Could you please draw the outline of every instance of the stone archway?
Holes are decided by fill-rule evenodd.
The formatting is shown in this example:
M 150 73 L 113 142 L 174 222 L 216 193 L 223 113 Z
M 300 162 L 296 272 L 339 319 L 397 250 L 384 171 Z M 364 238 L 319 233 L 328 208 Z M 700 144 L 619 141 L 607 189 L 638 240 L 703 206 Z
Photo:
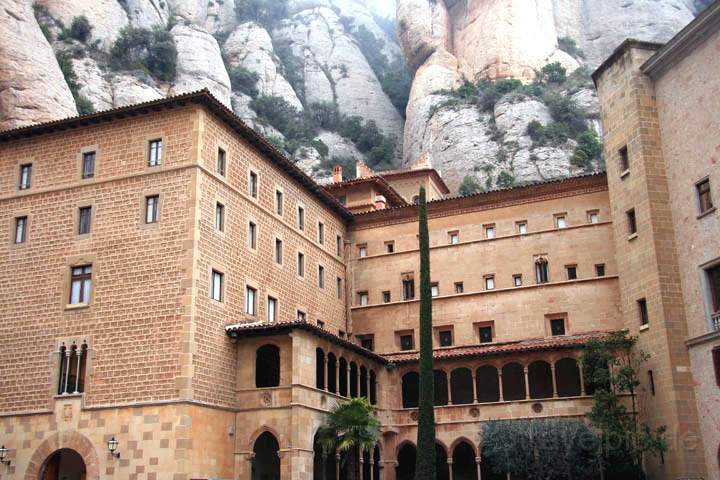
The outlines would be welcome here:
M 73 431 L 57 432 L 42 442 L 37 448 L 31 457 L 23 480 L 42 480 L 41 476 L 45 467 L 55 454 L 62 450 L 72 451 L 81 457 L 85 467 L 85 475 L 84 480 L 100 480 L 99 463 L 96 451 L 89 439 L 83 435 Z

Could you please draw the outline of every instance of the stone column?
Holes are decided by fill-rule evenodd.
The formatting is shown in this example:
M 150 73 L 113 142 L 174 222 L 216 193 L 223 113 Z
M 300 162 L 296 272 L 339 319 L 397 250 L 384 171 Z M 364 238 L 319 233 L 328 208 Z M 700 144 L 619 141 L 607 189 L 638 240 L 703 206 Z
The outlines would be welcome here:
M 336 452 L 335 457 L 335 465 L 336 473 L 335 478 L 339 480 L 340 478 L 340 470 L 341 454 L 338 452 Z
M 329 373 L 328 366 L 328 362 L 327 355 L 326 355 L 323 360 L 324 366 L 323 364 L 323 369 L 325 373 L 324 377 L 323 388 L 325 392 L 329 391 L 329 380 L 328 382 L 330 371 Z
M 503 386 L 503 376 L 502 371 L 500 368 L 498 371 L 498 375 L 499 395 L 499 400 L 500 402 L 504 402 Z
M 453 478 L 453 459 L 450 457 L 448 457 L 446 461 L 447 461 L 449 474 L 449 479 L 452 480 Z
M 370 401 L 370 371 L 368 368 L 366 376 L 366 386 L 367 400 Z
M 82 348 L 78 347 L 76 348 L 77 362 L 77 367 L 75 383 L 74 394 L 79 394 L 79 384 L 81 373 L 81 366 Z
M 477 476 L 478 480 L 482 480 L 482 473 L 481 466 L 482 458 L 483 457 L 479 456 L 475 458 L 477 471 Z
M 553 398 L 558 398 L 557 385 L 556 375 L 555 364 L 551 363 L 552 382 L 553 392 Z
M 477 391 L 478 389 L 476 374 L 476 370 L 472 369 L 474 370 L 471 370 L 472 379 L 473 391 L 473 403 L 476 404 L 478 403 Z
M 447 390 L 448 400 L 447 404 L 449 405 L 453 404 L 452 403 L 451 387 L 450 376 L 449 375 L 446 375 Z
M 526 393 L 525 400 L 530 399 L 529 379 L 528 376 L 528 368 L 529 367 L 525 366 L 523 367 L 525 382 L 525 387 Z
M 580 381 L 581 393 L 582 396 L 585 396 L 586 394 L 584 378 L 584 373 L 582 364 L 581 360 L 577 362 L 578 365 Z
M 340 395 L 339 394 L 340 385 L 339 378 L 339 357 L 340 359 L 339 355 L 336 359 L 334 372 L 335 380 L 335 386 L 336 394 Z
M 252 478 L 252 465 L 255 454 L 253 453 L 247 453 L 246 456 L 247 464 L 246 475 L 245 480 L 251 480 Z
M 360 475 L 359 476 L 359 480 L 368 480 L 364 478 L 364 454 L 362 450 L 359 450 L 359 471 Z

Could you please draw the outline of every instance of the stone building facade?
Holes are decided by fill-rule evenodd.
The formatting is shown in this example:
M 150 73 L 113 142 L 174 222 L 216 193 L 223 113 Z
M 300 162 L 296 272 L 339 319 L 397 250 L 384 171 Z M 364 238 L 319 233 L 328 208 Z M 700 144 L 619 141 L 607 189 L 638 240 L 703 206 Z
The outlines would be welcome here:
M 0 245 L 0 341 L 0 438 L 11 464 L 0 464 L 0 479 L 254 480 L 347 477 L 341 458 L 323 457 L 315 437 L 329 410 L 344 398 L 363 396 L 376 406 L 382 428 L 378 446 L 362 454 L 359 469 L 363 479 L 403 480 L 413 478 L 417 421 L 418 262 L 416 193 L 421 184 L 428 189 L 434 323 L 437 443 L 440 479 L 501 479 L 482 458 L 481 423 L 494 419 L 585 417 L 593 401 L 578 360 L 587 342 L 627 328 L 653 356 L 637 397 L 645 420 L 669 425 L 671 440 L 667 456 L 646 463 L 652 479 L 715 478 L 718 429 L 698 418 L 712 418 L 718 402 L 711 356 L 717 354 L 716 291 L 712 290 L 717 253 L 717 214 L 711 206 L 697 214 L 696 195 L 708 175 L 711 194 L 720 179 L 706 159 L 718 154 L 685 119 L 702 105 L 704 83 L 717 79 L 700 75 L 685 102 L 672 95 L 676 82 L 690 82 L 689 63 L 718 68 L 710 60 L 686 58 L 671 69 L 644 69 L 675 46 L 666 48 L 629 42 L 596 73 L 607 132 L 608 172 L 455 198 L 423 158 L 412 169 L 378 174 L 358 164 L 358 178 L 345 181 L 337 170 L 334 183 L 320 187 L 205 91 L 0 133 L 0 221 L 7 235 Z M 709 57 L 718 44 L 717 27 L 706 43 L 694 42 L 694 54 Z M 635 232 L 627 235 L 628 212 L 635 207 Z M 629 154 L 629 173 L 618 167 L 622 150 Z M 718 121 L 709 107 L 704 122 L 711 129 Z M 693 158 L 689 164 L 669 161 L 678 157 Z M 718 8 L 695 21 L 701 26 Z

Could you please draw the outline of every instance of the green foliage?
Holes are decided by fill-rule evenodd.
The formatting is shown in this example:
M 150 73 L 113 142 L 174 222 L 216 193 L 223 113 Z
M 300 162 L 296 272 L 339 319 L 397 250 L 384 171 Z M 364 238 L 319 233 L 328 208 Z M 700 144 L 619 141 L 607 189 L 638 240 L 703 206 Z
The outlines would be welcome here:
M 592 130 L 588 130 L 578 135 L 577 140 L 578 144 L 574 151 L 571 161 L 572 164 L 588 171 L 592 169 L 593 163 L 600 159 L 602 152 L 602 145 L 596 133 Z
M 315 148 L 321 156 L 321 157 L 326 158 L 329 153 L 329 148 L 322 140 L 318 139 L 313 139 L 311 142 L 311 146 Z
M 150 30 L 142 28 L 126 27 L 120 33 L 110 52 L 110 67 L 115 70 L 125 70 L 140 69 L 147 72 L 159 80 L 170 81 L 174 79 L 176 74 L 177 51 L 174 40 L 169 32 L 159 27 Z
M 73 18 L 70 28 L 68 32 L 69 37 L 81 42 L 84 43 L 90 38 L 91 34 L 92 27 L 89 21 L 86 16 L 82 15 L 83 16 L 77 16 Z
M 562 37 L 558 39 L 558 48 L 563 51 L 567 53 L 573 57 L 577 59 L 584 59 L 585 55 L 583 51 L 578 47 L 576 42 L 573 38 L 569 37 Z
M 258 96 L 257 81 L 259 80 L 259 76 L 257 73 L 253 72 L 242 66 L 239 65 L 228 69 L 228 73 L 230 78 L 232 89 L 246 94 L 254 98 Z
M 317 102 L 310 105 L 308 109 L 308 114 L 315 125 L 320 128 L 331 131 L 337 130 L 342 116 L 339 112 L 337 106 L 331 102 Z
M 294 54 L 291 44 L 287 41 L 273 41 L 273 47 L 275 55 L 277 56 L 281 63 L 283 76 L 290 84 L 303 105 L 305 102 L 304 67 L 304 60 Z
M 559 62 L 554 62 L 544 66 L 540 72 L 540 80 L 546 82 L 558 84 L 561 84 L 565 82 L 567 78 L 567 72 L 566 68 L 562 66 Z
M 91 113 L 95 111 L 91 101 L 79 93 L 79 86 L 77 82 L 78 79 L 76 73 L 73 68 L 70 56 L 67 52 L 61 51 L 56 51 L 55 54 L 58 64 L 75 101 L 77 110 L 80 115 Z
M 357 159 L 350 156 L 334 156 L 329 159 L 323 159 L 320 166 L 320 169 L 326 172 L 331 172 L 334 166 L 338 165 L 342 167 L 343 177 L 345 179 L 355 178 L 356 170 L 356 165 Z
M 267 96 L 259 96 L 250 102 L 250 107 L 257 113 L 259 118 L 279 130 L 286 138 L 286 147 L 288 146 L 287 141 L 310 139 L 314 137 L 314 131 L 311 124 L 309 126 L 304 115 L 281 97 Z M 287 150 L 291 153 L 295 150 L 291 148 Z
M 530 420 L 510 420 L 492 421 L 484 423 L 482 429 L 483 448 L 482 453 L 483 459 L 494 472 L 501 475 L 508 473 L 514 478 L 522 478 L 552 480 L 586 480 L 598 477 L 599 471 L 599 441 L 596 434 L 582 421 L 559 419 L 532 419 Z M 605 476 L 605 478 L 622 478 Z
M 288 16 L 288 4 L 287 0 L 235 0 L 235 13 L 237 18 L 240 23 L 251 21 L 255 22 L 263 26 L 269 30 L 271 30 L 282 20 Z
M 36 2 L 32 4 L 33 12 L 35 18 L 44 36 L 48 42 L 52 42 L 53 36 L 48 24 L 47 25 L 47 20 L 50 16 L 48 11 L 46 7 Z
M 640 424 L 637 419 L 636 394 L 640 387 L 639 371 L 651 356 L 636 346 L 636 338 L 631 337 L 624 331 L 612 334 L 606 339 L 588 342 L 582 357 L 583 371 L 587 379 L 586 383 L 593 391 L 593 406 L 588 418 L 592 425 L 600 431 L 603 445 L 602 454 L 602 462 L 607 478 L 644 479 L 642 467 L 644 455 L 659 455 L 667 450 L 665 435 L 666 427 L 662 426 L 654 430 L 645 424 Z M 631 406 L 629 411 L 622 397 L 623 393 L 628 396 Z
M 350 453 L 350 455 L 343 455 L 344 461 L 356 462 L 359 457 L 359 452 L 366 450 L 372 451 L 378 440 L 380 433 L 380 423 L 375 414 L 374 408 L 366 398 L 358 397 L 337 404 L 331 411 L 318 432 L 321 447 L 326 454 L 341 453 Z M 354 465 L 346 470 L 350 473 L 351 479 L 355 477 L 356 466 Z
M 420 340 L 419 363 L 419 390 L 417 448 L 415 480 L 436 480 L 436 473 L 434 395 L 433 349 L 432 340 L 432 305 L 428 219 L 425 187 L 420 187 L 419 194 L 419 235 L 420 269 L 419 336 Z
M 476 177 L 468 175 L 466 175 L 463 179 L 459 188 L 459 195 L 466 196 L 471 195 L 482 192 L 483 188 L 482 186 Z
M 342 136 L 352 141 L 357 147 L 359 151 L 367 155 L 369 160 L 368 165 L 372 167 L 391 162 L 394 152 L 393 140 L 381 133 L 374 121 L 364 122 L 362 118 L 358 116 L 343 117 L 339 126 L 338 132 Z
M 94 113 L 95 109 L 92 103 L 89 99 L 82 95 L 78 94 L 75 98 L 76 106 L 77 110 L 80 115 L 84 115 Z
M 510 172 L 503 170 L 498 176 L 496 180 L 496 186 L 500 188 L 509 188 L 513 186 L 515 182 L 515 178 Z

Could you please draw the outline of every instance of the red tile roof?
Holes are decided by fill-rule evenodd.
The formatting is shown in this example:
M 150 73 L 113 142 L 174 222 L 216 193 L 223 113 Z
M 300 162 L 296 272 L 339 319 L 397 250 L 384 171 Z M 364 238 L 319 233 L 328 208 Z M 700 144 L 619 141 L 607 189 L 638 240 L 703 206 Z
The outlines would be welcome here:
M 368 177 L 345 180 L 341 182 L 325 184 L 323 186 L 326 190 L 330 191 L 350 186 L 367 183 L 372 183 L 376 185 L 381 194 L 384 194 L 390 206 L 406 206 L 408 204 L 400 194 L 381 176 L 371 176 L 373 177 Z

